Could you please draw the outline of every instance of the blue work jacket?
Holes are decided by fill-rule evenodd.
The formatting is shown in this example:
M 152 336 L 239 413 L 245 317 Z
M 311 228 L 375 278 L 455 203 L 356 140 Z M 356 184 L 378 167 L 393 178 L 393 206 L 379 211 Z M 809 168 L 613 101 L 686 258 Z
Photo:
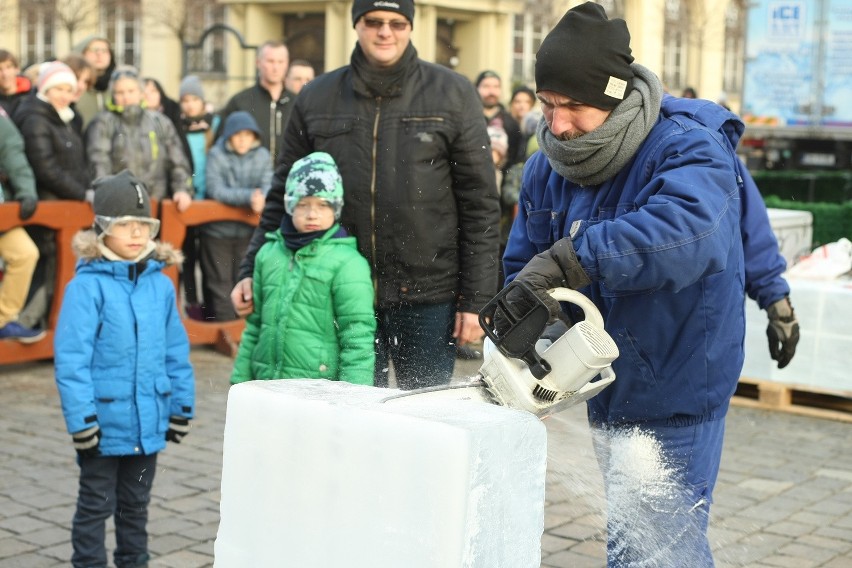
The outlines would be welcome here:
M 744 357 L 744 261 L 740 229 L 742 181 L 734 151 L 742 126 L 736 116 L 716 106 L 730 124 L 721 129 L 710 129 L 674 108 L 675 98 L 665 97 L 658 120 L 630 162 L 616 176 L 597 186 L 583 187 L 568 181 L 552 169 L 543 152 L 532 155 L 525 168 L 518 212 L 503 260 L 509 282 L 530 258 L 565 237 L 571 237 L 580 264 L 593 282 L 582 291 L 594 301 L 604 317 L 606 329 L 618 346 L 621 355 L 615 362 L 616 382 L 588 402 L 590 420 L 597 424 L 643 422 L 667 424 L 693 423 L 723 417 L 738 380 Z

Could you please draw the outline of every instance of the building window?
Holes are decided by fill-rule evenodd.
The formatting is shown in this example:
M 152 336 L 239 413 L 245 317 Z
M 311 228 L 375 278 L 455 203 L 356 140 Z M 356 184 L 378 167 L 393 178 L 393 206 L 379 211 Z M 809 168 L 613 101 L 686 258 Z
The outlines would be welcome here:
M 455 43 L 455 21 L 452 19 L 438 18 L 436 28 L 436 51 L 435 62 L 451 69 L 455 69 L 459 63 L 459 50 Z
M 198 20 L 193 19 L 193 25 L 188 27 L 185 43 L 194 47 L 187 50 L 187 68 L 186 73 L 217 74 L 227 74 L 227 49 L 226 32 L 221 30 L 215 31 L 206 36 L 203 45 L 196 47 L 203 34 L 214 25 L 224 23 L 226 19 L 226 6 L 221 4 L 215 4 L 204 2 L 197 6 L 200 16 Z
M 30 65 L 50 59 L 55 56 L 54 52 L 55 34 L 54 36 L 55 22 L 54 18 L 55 6 L 53 0 L 48 1 L 26 2 L 20 2 L 21 47 L 20 52 L 21 56 L 19 62 L 22 69 Z
M 110 0 L 102 3 L 101 21 L 102 33 L 110 42 L 113 48 L 117 65 L 132 65 L 139 68 L 141 16 L 140 0 Z
M 317 75 L 323 73 L 325 69 L 325 13 L 299 13 L 285 15 L 283 23 L 284 29 L 283 37 L 288 49 L 290 60 L 303 59 L 311 63 Z
M 663 79 L 664 86 L 671 92 L 679 92 L 684 88 L 687 76 L 688 39 L 689 29 L 689 16 L 686 3 L 679 0 L 665 0 L 665 7 Z
M 746 12 L 741 0 L 732 0 L 728 5 L 725 15 L 725 32 L 723 89 L 728 95 L 739 94 L 742 90 L 743 67 L 745 54 L 744 40 L 745 36 L 745 18 Z
M 535 81 L 534 72 L 535 56 L 544 38 L 551 29 L 550 14 L 540 6 L 550 3 L 527 2 L 525 13 L 515 15 L 512 36 L 513 47 L 512 62 L 512 85 L 522 84 L 533 85 Z

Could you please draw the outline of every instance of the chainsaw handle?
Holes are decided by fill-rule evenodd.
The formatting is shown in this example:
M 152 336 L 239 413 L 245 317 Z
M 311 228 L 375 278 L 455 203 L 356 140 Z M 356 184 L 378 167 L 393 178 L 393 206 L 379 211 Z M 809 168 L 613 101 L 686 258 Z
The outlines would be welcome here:
M 581 308 L 585 315 L 585 320 L 592 324 L 600 329 L 604 329 L 604 321 L 599 311 L 593 302 L 585 295 L 575 290 L 563 287 L 559 287 L 548 290 L 548 294 L 558 301 L 571 303 Z
M 535 344 L 547 325 L 550 315 L 548 308 L 541 298 L 523 281 L 516 280 L 511 282 L 489 301 L 479 313 L 479 323 L 486 335 L 505 356 L 522 360 L 526 362 L 532 374 L 539 379 L 551 372 L 551 366 L 535 351 Z M 512 309 L 506 302 L 506 297 L 512 291 L 521 297 L 515 301 L 524 300 L 527 304 L 522 312 Z M 498 333 L 495 319 L 498 308 L 505 319 L 503 329 Z

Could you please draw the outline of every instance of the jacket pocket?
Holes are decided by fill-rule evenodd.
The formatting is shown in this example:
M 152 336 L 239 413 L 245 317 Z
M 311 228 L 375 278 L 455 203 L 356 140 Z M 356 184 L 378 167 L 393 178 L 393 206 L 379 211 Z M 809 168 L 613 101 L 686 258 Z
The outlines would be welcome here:
M 158 413 L 158 430 L 164 433 L 168 427 L 168 421 L 170 414 L 170 407 L 172 390 L 172 386 L 171 382 L 167 376 L 162 375 L 157 378 L 155 383 L 156 401 Z
M 562 237 L 562 224 L 565 217 L 565 213 L 561 211 L 555 211 L 551 209 L 541 209 L 539 210 L 530 210 L 527 214 L 527 231 L 529 239 L 533 243 L 541 250 L 547 249 Z
M 434 116 L 426 116 L 422 117 L 401 117 L 402 135 L 400 139 L 404 141 L 405 151 L 401 156 L 406 156 L 415 163 L 432 165 L 438 160 L 445 160 L 447 155 L 447 139 L 445 131 L 445 121 L 442 117 Z
M 353 127 L 353 120 L 342 117 L 338 118 L 331 118 L 323 120 L 319 120 L 315 123 L 310 125 L 312 134 L 318 138 L 325 139 L 332 138 L 346 134 L 352 131 Z
M 625 328 L 619 328 L 611 335 L 618 347 L 620 354 L 618 361 L 631 368 L 630 376 L 639 378 L 643 388 L 651 388 L 656 386 L 657 382 L 655 374 L 647 356 L 636 338 Z
M 94 385 L 95 404 L 97 411 L 98 423 L 102 430 L 127 432 L 135 418 L 134 413 L 133 386 L 132 382 L 100 381 L 95 380 Z

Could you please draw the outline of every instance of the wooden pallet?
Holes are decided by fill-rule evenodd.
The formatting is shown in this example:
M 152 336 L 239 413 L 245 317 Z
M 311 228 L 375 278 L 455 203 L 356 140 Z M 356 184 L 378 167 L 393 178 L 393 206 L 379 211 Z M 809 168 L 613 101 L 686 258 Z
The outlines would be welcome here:
M 781 411 L 806 416 L 829 419 L 852 423 L 852 392 L 821 389 L 801 385 L 787 384 L 741 377 L 731 404 L 737 406 Z

